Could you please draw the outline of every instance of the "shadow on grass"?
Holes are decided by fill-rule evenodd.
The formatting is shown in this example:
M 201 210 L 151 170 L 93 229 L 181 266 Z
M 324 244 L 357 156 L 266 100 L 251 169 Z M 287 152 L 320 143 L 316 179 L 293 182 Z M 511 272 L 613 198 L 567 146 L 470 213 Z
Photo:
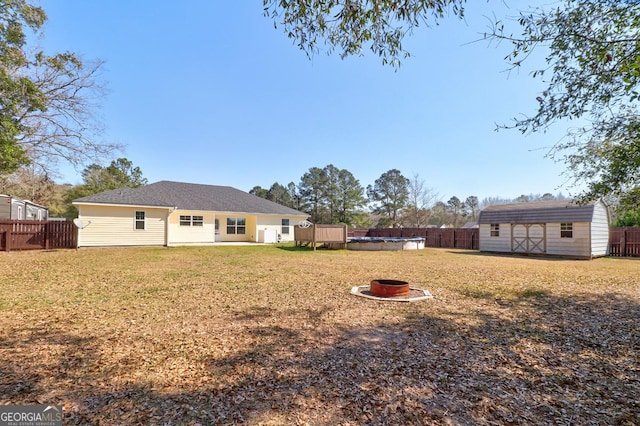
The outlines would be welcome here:
M 458 255 L 467 256 L 490 257 L 498 257 L 520 259 L 525 259 L 549 261 L 566 261 L 568 260 L 581 261 L 590 260 L 585 258 L 577 258 L 565 256 L 558 256 L 539 254 L 514 253 L 506 252 L 502 253 L 492 252 L 482 252 L 474 250 L 465 250 L 461 249 L 456 251 L 451 250 L 447 250 L 447 253 Z
M 297 252 L 313 252 L 313 248 L 309 246 L 288 245 L 277 245 L 277 248 L 284 251 Z
M 313 247 L 311 246 L 284 245 L 278 245 L 277 248 L 285 251 L 296 252 L 314 252 Z M 316 247 L 316 251 L 337 251 L 341 249 L 335 249 L 327 247 L 322 244 L 320 244 Z
M 205 370 L 216 382 L 200 387 L 186 383 L 183 391 L 164 392 L 145 386 L 144 379 L 106 391 L 90 380 L 90 364 L 100 362 L 100 349 L 89 339 L 76 338 L 63 333 L 42 335 L 23 333 L 24 338 L 4 339 L 0 345 L 2 357 L 0 388 L 3 403 L 58 403 L 47 399 L 46 378 L 61 382 L 84 379 L 83 386 L 65 386 L 55 394 L 61 401 L 75 401 L 76 408 L 65 411 L 65 424 L 284 424 L 306 423 L 313 424 L 636 424 L 640 423 L 640 331 L 637 326 L 640 310 L 637 300 L 613 294 L 558 297 L 542 293 L 533 295 L 517 306 L 452 315 L 426 316 L 417 308 L 402 320 L 365 327 L 352 327 L 347 324 L 324 327 L 321 320 L 327 311 L 290 312 L 288 318 L 311 318 L 314 329 L 302 328 L 293 320 L 263 325 L 265 316 L 283 314 L 266 308 L 237 313 L 236 319 L 254 341 L 251 346 L 231 352 L 228 356 L 203 359 Z M 45 337 L 61 349 L 58 361 L 40 365 L 36 358 L 21 359 L 9 353 L 37 347 Z

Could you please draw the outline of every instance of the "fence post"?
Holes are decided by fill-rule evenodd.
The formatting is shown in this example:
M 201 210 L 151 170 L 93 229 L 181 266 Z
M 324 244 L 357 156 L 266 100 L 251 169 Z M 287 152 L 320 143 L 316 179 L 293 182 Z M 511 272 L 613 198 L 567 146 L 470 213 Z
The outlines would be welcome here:
M 347 248 L 348 236 L 348 225 L 345 224 L 344 226 L 343 241 L 343 247 L 341 248 L 345 249 Z
M 626 237 L 627 229 L 625 226 L 622 230 L 620 245 L 622 253 L 622 256 L 625 257 L 627 256 L 627 252 Z
M 50 234 L 51 222 L 46 221 L 44 225 L 44 245 L 46 250 L 50 249 L 50 238 L 51 240 Z
M 12 225 L 8 227 L 8 228 L 5 232 L 6 250 L 8 253 L 11 249 L 12 231 Z

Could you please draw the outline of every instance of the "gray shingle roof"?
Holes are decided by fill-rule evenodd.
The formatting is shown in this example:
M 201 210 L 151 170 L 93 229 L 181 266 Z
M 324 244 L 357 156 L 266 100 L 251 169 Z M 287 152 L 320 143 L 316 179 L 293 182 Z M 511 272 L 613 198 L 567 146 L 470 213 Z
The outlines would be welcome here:
M 570 201 L 557 200 L 547 201 L 497 205 L 489 206 L 481 211 L 478 222 L 479 224 L 506 223 L 549 223 L 572 222 L 591 222 L 593 218 L 594 207 L 595 201 L 584 205 L 576 204 Z
M 266 214 L 291 215 L 308 215 L 305 213 L 256 196 L 232 187 L 167 181 L 161 181 L 136 188 L 124 188 L 105 192 L 73 200 L 74 204 L 90 203 L 141 206 L 176 207 L 182 210 L 188 210 Z

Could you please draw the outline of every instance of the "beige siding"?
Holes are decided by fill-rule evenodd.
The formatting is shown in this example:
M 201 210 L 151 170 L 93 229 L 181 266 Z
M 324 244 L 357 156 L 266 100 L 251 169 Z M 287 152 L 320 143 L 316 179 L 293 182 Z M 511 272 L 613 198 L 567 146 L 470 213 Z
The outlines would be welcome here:
M 219 219 L 220 227 L 220 242 L 257 242 L 256 223 L 256 217 L 245 213 L 229 214 L 223 214 L 217 213 L 214 218 Z M 245 218 L 245 234 L 239 234 L 227 233 L 227 218 Z
M 481 224 L 479 227 L 479 251 L 498 252 L 511 252 L 511 247 L 510 224 L 500 224 L 499 237 L 492 237 L 490 234 L 491 224 Z
M 547 254 L 554 255 L 574 256 L 585 257 L 590 257 L 591 253 L 590 240 L 590 224 L 587 222 L 573 222 L 573 238 L 561 238 L 560 223 L 547 223 Z
M 165 236 L 167 209 L 138 207 L 103 206 L 79 205 L 79 218 L 87 225 L 79 231 L 78 242 L 79 247 L 104 246 L 129 246 L 162 245 L 166 244 Z M 145 211 L 145 230 L 135 230 L 135 211 Z
M 610 222 L 608 207 L 602 202 L 597 202 L 594 206 L 594 213 L 591 225 L 591 249 L 593 257 L 605 256 L 609 254 L 609 220 Z
M 196 244 L 206 244 L 214 242 L 214 222 L 215 216 L 212 212 L 192 211 L 178 210 L 170 214 L 169 218 L 168 237 L 167 245 Z M 202 216 L 204 221 L 203 226 L 188 226 L 180 225 L 180 216 Z
M 287 242 L 294 241 L 294 225 L 296 225 L 302 220 L 306 219 L 306 216 L 291 216 L 269 215 L 262 215 L 257 217 L 257 230 L 267 230 L 271 231 L 275 230 L 280 237 L 280 242 Z M 289 219 L 289 233 L 287 234 L 283 232 L 282 219 Z

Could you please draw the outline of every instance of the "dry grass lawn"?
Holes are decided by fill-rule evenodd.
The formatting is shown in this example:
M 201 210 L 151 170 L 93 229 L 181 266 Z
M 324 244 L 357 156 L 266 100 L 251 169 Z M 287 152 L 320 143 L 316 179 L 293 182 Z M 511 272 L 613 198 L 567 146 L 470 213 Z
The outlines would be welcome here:
M 640 260 L 607 258 L 590 261 L 577 261 L 483 255 L 475 252 L 430 249 L 400 252 L 313 251 L 282 246 L 98 249 L 0 253 L 0 404 L 62 404 L 65 411 L 65 425 L 158 424 L 340 425 L 473 424 L 640 424 Z M 413 303 L 380 302 L 349 295 L 350 288 L 377 278 L 400 279 L 430 291 L 436 298 Z

